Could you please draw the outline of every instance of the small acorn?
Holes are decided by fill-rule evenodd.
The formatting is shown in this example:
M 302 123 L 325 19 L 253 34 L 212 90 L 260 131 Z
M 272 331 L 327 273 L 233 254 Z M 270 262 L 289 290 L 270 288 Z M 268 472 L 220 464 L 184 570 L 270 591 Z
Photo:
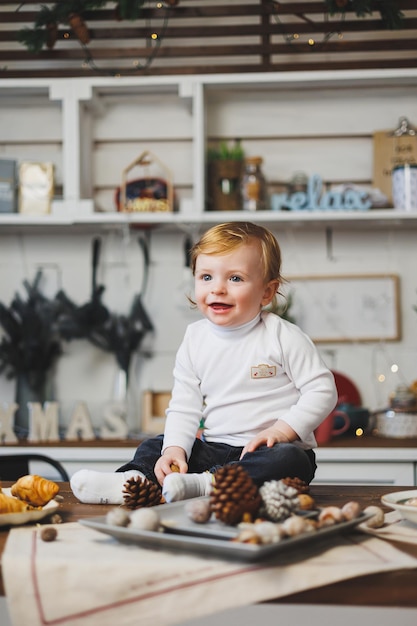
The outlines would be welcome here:
M 306 493 L 299 493 L 297 497 L 298 497 L 299 505 L 300 510 L 304 510 L 305 511 L 314 509 L 316 505 L 314 500 L 313 497 Z
M 207 522 L 210 518 L 212 513 L 210 501 L 208 500 L 200 500 L 196 499 L 190 501 L 186 503 L 185 508 L 186 512 L 188 516 L 193 522 L 203 524 Z
M 129 515 L 127 511 L 121 508 L 116 508 L 109 511 L 106 516 L 106 522 L 110 525 L 125 527 L 129 524 L 130 520 Z
M 130 515 L 130 527 L 138 530 L 153 531 L 158 531 L 160 526 L 160 519 L 158 514 L 151 508 L 141 508 L 133 511 Z
M 364 513 L 370 514 L 373 516 L 367 520 L 366 520 L 365 524 L 370 528 L 380 528 L 384 525 L 385 521 L 385 515 L 383 511 L 380 507 L 371 505 L 365 508 Z
M 41 539 L 46 542 L 50 542 L 54 541 L 57 537 L 57 532 L 56 528 L 52 526 L 50 526 L 42 528 L 40 535 Z

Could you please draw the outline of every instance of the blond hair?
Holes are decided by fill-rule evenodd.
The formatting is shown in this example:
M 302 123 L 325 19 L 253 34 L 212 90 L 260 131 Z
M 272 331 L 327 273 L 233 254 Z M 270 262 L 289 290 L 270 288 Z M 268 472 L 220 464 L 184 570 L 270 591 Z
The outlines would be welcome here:
M 256 242 L 260 247 L 263 278 L 265 285 L 273 280 L 277 281 L 277 290 L 284 280 L 281 274 L 281 253 L 279 245 L 275 237 L 270 231 L 263 227 L 250 222 L 229 222 L 216 225 L 204 233 L 198 242 L 194 244 L 190 252 L 190 262 L 193 275 L 195 272 L 197 258 L 200 254 L 213 255 L 218 255 L 227 254 L 234 250 L 239 246 Z

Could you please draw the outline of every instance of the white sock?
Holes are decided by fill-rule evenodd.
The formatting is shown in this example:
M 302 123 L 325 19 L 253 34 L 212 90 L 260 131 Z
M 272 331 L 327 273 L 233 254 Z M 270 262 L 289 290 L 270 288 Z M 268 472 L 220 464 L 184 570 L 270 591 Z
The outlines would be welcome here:
M 145 478 L 143 474 L 136 470 L 131 470 L 124 472 L 100 472 L 83 469 L 76 472 L 70 479 L 70 486 L 75 496 L 83 503 L 100 504 L 123 504 L 124 500 L 123 495 L 123 489 L 124 485 L 128 479 L 134 476 L 138 476 Z
M 209 472 L 185 474 L 174 472 L 165 477 L 162 490 L 162 493 L 167 503 L 181 500 L 210 495 L 213 483 L 213 474 Z

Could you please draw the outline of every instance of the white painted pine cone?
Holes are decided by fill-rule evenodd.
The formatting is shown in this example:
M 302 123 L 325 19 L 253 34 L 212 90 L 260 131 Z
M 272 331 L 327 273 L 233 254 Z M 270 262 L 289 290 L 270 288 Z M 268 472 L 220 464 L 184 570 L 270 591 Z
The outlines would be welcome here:
M 294 511 L 299 507 L 299 502 L 297 490 L 292 487 L 287 485 L 282 481 L 273 480 L 265 483 L 260 487 L 259 492 L 262 498 L 261 515 L 266 517 L 271 520 L 277 522 L 286 519 Z

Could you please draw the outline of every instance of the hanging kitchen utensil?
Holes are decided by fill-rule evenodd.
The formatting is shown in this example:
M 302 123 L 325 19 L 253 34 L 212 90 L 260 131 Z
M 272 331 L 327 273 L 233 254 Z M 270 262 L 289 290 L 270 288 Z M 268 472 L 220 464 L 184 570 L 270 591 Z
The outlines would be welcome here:
M 57 297 L 63 308 L 60 318 L 60 330 L 63 337 L 68 340 L 79 338 L 88 338 L 93 331 L 108 320 L 110 314 L 108 310 L 102 303 L 102 296 L 105 290 L 105 286 L 97 284 L 97 272 L 100 260 L 101 244 L 101 238 L 95 237 L 92 242 L 92 273 L 91 296 L 89 301 L 79 307 L 67 296 L 63 290 L 58 292 Z
M 104 323 L 99 325 L 94 329 L 89 338 L 92 343 L 103 350 L 113 353 L 120 367 L 128 376 L 131 360 L 133 353 L 139 349 L 144 338 L 147 333 L 153 331 L 153 325 L 149 316 L 147 313 L 142 301 L 142 297 L 147 287 L 149 264 L 149 252 L 148 243 L 145 235 L 138 237 L 138 242 L 142 252 L 143 260 L 143 277 L 140 291 L 134 296 L 130 310 L 128 315 L 123 315 L 110 313 L 108 318 Z

